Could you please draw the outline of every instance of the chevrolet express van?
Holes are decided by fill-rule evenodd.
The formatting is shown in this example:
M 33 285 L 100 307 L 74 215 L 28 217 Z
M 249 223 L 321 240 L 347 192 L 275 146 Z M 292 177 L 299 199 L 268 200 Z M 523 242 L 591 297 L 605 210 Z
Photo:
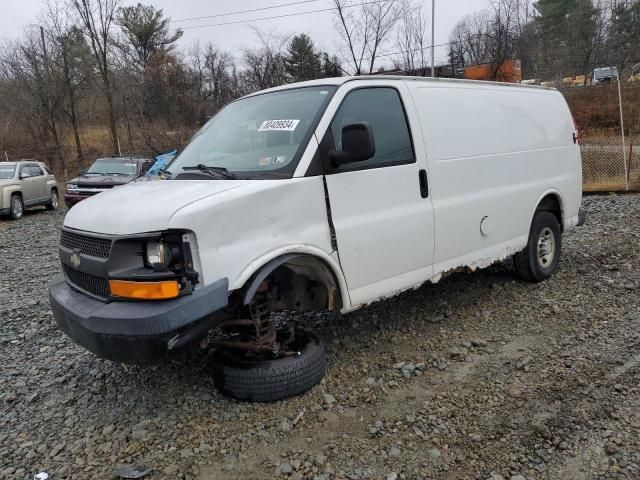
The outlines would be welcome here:
M 50 284 L 50 302 L 59 327 L 76 342 L 99 356 L 122 362 L 147 362 L 193 344 L 208 334 L 215 349 L 214 379 L 223 392 L 237 398 L 264 401 L 302 393 L 320 381 L 326 369 L 325 349 L 312 332 L 302 331 L 273 312 L 331 310 L 346 313 L 463 268 L 474 270 L 514 255 L 515 271 L 526 281 L 540 282 L 553 275 L 560 261 L 562 233 L 581 223 L 581 159 L 575 126 L 563 96 L 553 89 L 475 81 L 373 76 L 316 80 L 258 92 L 231 103 L 207 123 L 155 181 L 138 181 L 88 199 L 70 210 L 65 219 L 59 249 L 63 275 Z

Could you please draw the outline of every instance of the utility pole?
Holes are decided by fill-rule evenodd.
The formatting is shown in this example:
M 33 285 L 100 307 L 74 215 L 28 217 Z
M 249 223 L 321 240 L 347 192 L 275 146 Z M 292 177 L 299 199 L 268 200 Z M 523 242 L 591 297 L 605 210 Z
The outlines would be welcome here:
M 43 59 L 46 59 L 47 57 L 46 46 L 45 39 L 45 35 L 44 28 L 41 26 L 40 25 L 40 30 L 42 47 L 43 55 Z
M 626 149 L 624 126 L 623 106 L 622 101 L 622 94 L 620 80 L 622 75 L 622 71 L 617 72 L 617 80 L 619 103 L 620 120 L 621 130 L 622 150 L 624 166 L 625 190 L 628 191 L 629 189 L 629 180 L 627 164 Z
M 434 78 L 435 76 L 435 0 L 432 0 L 432 12 L 431 21 L 432 25 L 431 44 L 431 77 Z

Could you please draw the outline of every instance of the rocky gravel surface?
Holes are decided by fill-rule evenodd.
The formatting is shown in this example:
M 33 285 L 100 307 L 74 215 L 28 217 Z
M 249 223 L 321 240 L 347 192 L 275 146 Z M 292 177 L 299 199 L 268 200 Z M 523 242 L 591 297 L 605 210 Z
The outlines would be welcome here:
M 0 221 L 0 479 L 31 479 L 37 472 L 48 472 L 49 478 L 109 479 L 118 466 L 142 464 L 152 469 L 146 479 L 272 479 L 595 479 L 640 478 L 640 195 L 586 197 L 587 225 L 566 235 L 561 270 L 549 281 L 536 285 L 516 281 L 509 261 L 472 274 L 458 274 L 344 317 L 304 317 L 324 338 L 330 358 L 326 379 L 306 395 L 270 404 L 241 403 L 226 398 L 213 389 L 207 350 L 190 352 L 158 366 L 126 367 L 99 359 L 70 342 L 55 326 L 47 301 L 47 281 L 60 270 L 56 249 L 64 212 L 31 212 L 18 222 Z

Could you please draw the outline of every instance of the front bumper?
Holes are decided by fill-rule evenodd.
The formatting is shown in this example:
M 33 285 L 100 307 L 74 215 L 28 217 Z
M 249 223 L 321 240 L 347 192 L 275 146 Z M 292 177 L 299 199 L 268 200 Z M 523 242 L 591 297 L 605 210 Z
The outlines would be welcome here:
M 59 275 L 49 284 L 49 297 L 52 311 L 59 327 L 76 343 L 99 356 L 118 362 L 131 363 L 144 363 L 160 359 L 172 351 L 195 341 L 204 335 L 209 329 L 214 327 L 217 320 L 212 314 L 226 307 L 228 303 L 228 280 L 225 278 L 206 286 L 196 289 L 192 294 L 166 301 L 121 301 L 105 303 L 73 290 L 67 283 L 63 276 Z

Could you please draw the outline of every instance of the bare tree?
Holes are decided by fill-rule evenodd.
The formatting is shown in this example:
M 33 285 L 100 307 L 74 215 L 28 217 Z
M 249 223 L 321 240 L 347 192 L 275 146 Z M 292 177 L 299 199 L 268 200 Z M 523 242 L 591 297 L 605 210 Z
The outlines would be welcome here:
M 287 82 L 287 75 L 285 59 L 285 47 L 289 40 L 289 37 L 283 37 L 255 30 L 255 32 L 259 39 L 262 45 L 256 49 L 244 49 L 242 60 L 244 69 L 243 74 L 244 79 L 249 90 L 259 90 L 281 85 Z
M 66 96 L 66 102 L 61 107 L 71 123 L 76 149 L 77 157 L 81 162 L 84 158 L 80 136 L 80 123 L 77 105 L 79 92 L 82 86 L 86 85 L 91 74 L 88 60 L 90 56 L 89 48 L 85 41 L 82 31 L 75 25 L 70 22 L 69 18 L 58 3 L 50 1 L 46 5 L 41 20 L 46 26 L 46 30 L 51 48 L 50 57 L 56 69 L 60 73 Z
M 396 46 L 400 53 L 399 55 L 398 64 L 401 69 L 412 72 L 420 71 L 421 76 L 425 74 L 427 65 L 427 30 L 428 24 L 422 9 L 422 5 L 415 7 L 407 1 L 403 9 L 403 13 L 398 24 L 396 35 Z
M 33 140 L 45 146 L 52 140 L 56 157 L 62 160 L 62 144 L 60 124 L 60 106 L 63 95 L 63 91 L 60 78 L 56 71 L 49 65 L 50 60 L 45 49 L 44 36 L 39 32 L 27 30 L 23 39 L 18 42 L 8 44 L 0 64 L 5 86 L 5 94 L 2 102 L 7 110 L 13 112 L 15 119 L 23 124 L 31 133 Z
M 486 33 L 489 45 L 490 59 L 492 66 L 492 74 L 491 79 L 496 80 L 500 71 L 507 60 L 515 58 L 518 52 L 518 44 L 520 21 L 519 22 L 520 10 L 519 0 L 490 0 L 489 4 L 491 13 L 490 27 Z
M 373 73 L 376 61 L 380 54 L 380 49 L 388 40 L 394 28 L 404 11 L 405 3 L 400 0 L 390 0 L 382 2 L 374 2 L 362 0 L 357 6 L 345 0 L 333 0 L 336 13 L 334 24 L 343 45 L 345 64 L 349 66 L 355 76 L 365 73 Z
M 114 152 L 118 152 L 118 138 L 113 93 L 110 56 L 113 43 L 110 29 L 115 22 L 120 0 L 68 0 L 72 8 L 76 11 L 83 26 L 84 32 L 88 37 L 96 63 L 97 68 L 101 76 L 103 91 L 107 103 L 112 144 Z
M 489 0 L 489 7 L 464 17 L 456 24 L 450 36 L 451 47 L 450 55 L 455 62 L 454 68 L 461 68 L 467 65 L 491 64 L 491 72 L 490 79 L 495 80 L 499 75 L 506 61 L 517 58 L 519 54 L 520 39 L 525 26 L 523 15 L 528 14 L 529 4 L 520 0 Z
M 491 24 L 490 15 L 488 10 L 482 10 L 465 16 L 455 25 L 450 36 L 450 41 L 460 53 L 460 57 L 462 62 L 461 66 L 486 63 L 490 61 L 490 51 L 491 49 L 488 34 Z

